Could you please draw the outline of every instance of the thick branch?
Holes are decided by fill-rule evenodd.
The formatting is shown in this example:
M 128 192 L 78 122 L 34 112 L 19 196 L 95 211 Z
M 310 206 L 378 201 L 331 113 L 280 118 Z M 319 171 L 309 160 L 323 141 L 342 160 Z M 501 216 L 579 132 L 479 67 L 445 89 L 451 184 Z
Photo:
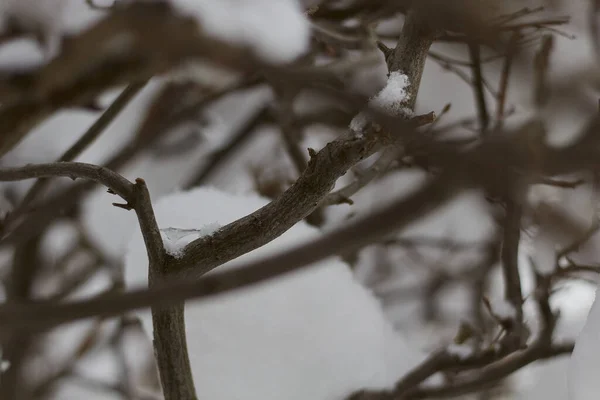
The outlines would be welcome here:
M 348 169 L 372 153 L 377 140 L 373 137 L 356 138 L 353 132 L 349 132 L 330 143 L 322 150 L 313 156 L 304 172 L 292 186 L 277 198 L 262 208 L 251 214 L 223 227 L 212 235 L 198 239 L 188 245 L 182 258 L 170 260 L 171 272 L 199 277 L 218 266 L 265 244 L 278 237 L 313 211 L 331 190 L 338 178 L 345 174 Z
M 433 42 L 435 33 L 430 28 L 426 20 L 422 19 L 422 14 L 423 10 L 418 9 L 410 12 L 406 15 L 402 32 L 394 52 L 388 61 L 388 67 L 389 71 L 398 71 L 408 76 L 410 84 L 407 90 L 407 100 L 404 106 L 412 110 L 414 110 L 421 79 L 430 46 Z

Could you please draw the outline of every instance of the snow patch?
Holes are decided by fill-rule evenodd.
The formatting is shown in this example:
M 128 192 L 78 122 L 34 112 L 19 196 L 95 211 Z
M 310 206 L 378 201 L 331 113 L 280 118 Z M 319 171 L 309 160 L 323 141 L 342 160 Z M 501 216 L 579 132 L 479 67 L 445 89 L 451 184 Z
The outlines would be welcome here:
M 370 101 L 370 105 L 377 108 L 386 113 L 393 116 L 410 116 L 414 113 L 411 109 L 405 106 L 409 98 L 407 90 L 410 84 L 408 76 L 398 71 L 393 71 L 390 74 L 385 87 L 375 96 Z
M 354 117 L 353 118 L 349 126 L 352 131 L 356 134 L 357 138 L 363 137 L 362 136 L 363 132 L 365 129 L 368 123 L 368 121 L 367 117 L 364 112 L 361 112 Z
M 386 86 L 376 95 L 369 100 L 369 106 L 379 111 L 387 114 L 391 116 L 402 117 L 409 117 L 413 115 L 413 112 L 406 104 L 409 98 L 407 90 L 410 84 L 408 76 L 397 71 L 393 71 L 389 75 Z M 361 138 L 368 126 L 369 120 L 365 112 L 359 112 L 351 121 L 349 126 L 350 130 L 354 133 L 356 138 Z
M 467 359 L 473 355 L 473 348 L 469 345 L 453 343 L 447 346 L 446 351 L 451 355 L 459 359 L 459 360 L 463 360 Z
M 184 248 L 193 241 L 201 237 L 211 235 L 221 227 L 219 224 L 214 223 L 208 224 L 199 229 L 186 229 L 169 227 L 169 228 L 160 229 L 164 247 L 167 253 L 176 258 L 180 258 L 184 253 Z

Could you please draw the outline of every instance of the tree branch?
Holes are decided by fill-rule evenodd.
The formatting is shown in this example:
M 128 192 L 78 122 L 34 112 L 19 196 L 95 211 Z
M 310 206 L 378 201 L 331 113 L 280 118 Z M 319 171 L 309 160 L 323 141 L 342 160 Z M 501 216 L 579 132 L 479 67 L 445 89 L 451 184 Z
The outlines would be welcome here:
M 195 240 L 186 247 L 183 257 L 170 261 L 170 267 L 174 273 L 185 273 L 198 277 L 203 275 L 219 265 L 257 248 L 269 242 L 282 234 L 299 221 L 311 214 L 322 202 L 334 186 L 336 181 L 347 172 L 349 168 L 370 155 L 378 148 L 379 140 L 378 127 L 367 123 L 366 131 L 361 136 L 351 131 L 330 143 L 317 153 L 313 154 L 304 172 L 294 184 L 279 197 L 264 207 L 249 215 L 222 228 L 213 235 Z M 407 90 L 406 108 L 414 109 L 420 81 L 428 51 L 434 36 L 417 12 L 409 12 L 405 20 L 400 38 L 389 62 L 390 71 L 400 71 L 408 76 L 410 84 Z M 413 130 L 415 125 L 407 122 L 406 126 Z
M 154 332 L 154 346 L 165 400 L 196 400 L 196 393 L 188 354 L 186 337 L 184 313 L 184 304 L 180 303 L 171 307 L 163 307 L 157 304 L 152 309 L 152 317 Z M 149 193 L 145 183 L 142 179 L 138 178 L 135 183 L 134 190 L 133 206 L 137 216 L 149 259 L 149 287 L 154 287 L 162 282 L 168 275 L 166 254 L 160 232 L 155 217 Z
M 97 182 L 102 184 L 127 201 L 131 199 L 133 185 L 127 179 L 107 168 L 92 164 L 76 162 L 56 162 L 58 163 L 38 164 L 12 168 L 0 168 L 0 181 L 17 181 L 36 178 L 61 177 L 67 177 L 73 179 L 82 178 Z

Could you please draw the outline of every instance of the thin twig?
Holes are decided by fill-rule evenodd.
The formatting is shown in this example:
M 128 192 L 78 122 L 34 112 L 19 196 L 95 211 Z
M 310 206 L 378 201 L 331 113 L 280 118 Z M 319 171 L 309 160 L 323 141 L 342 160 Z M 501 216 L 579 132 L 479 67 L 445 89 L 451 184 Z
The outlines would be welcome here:
M 542 44 L 539 51 L 536 53 L 534 61 L 534 76 L 535 82 L 533 86 L 533 103 L 535 107 L 539 109 L 548 103 L 549 97 L 549 90 L 547 81 L 549 70 L 550 53 L 551 53 L 554 41 L 553 36 L 548 34 L 543 36 L 542 40 Z
M 36 178 L 61 177 L 67 177 L 73 179 L 82 178 L 103 184 L 105 186 L 126 200 L 130 199 L 132 192 L 132 184 L 127 179 L 107 168 L 92 164 L 76 162 L 56 162 L 58 163 L 38 164 L 12 168 L 0 168 L 0 181 L 17 181 Z
M 473 87 L 476 101 L 478 116 L 480 124 L 480 129 L 482 133 L 486 131 L 489 123 L 489 115 L 484 92 L 483 85 L 484 80 L 482 70 L 480 50 L 480 46 L 475 43 L 469 43 L 468 47 L 471 59 L 472 79 Z
M 502 69 L 498 93 L 498 99 L 496 113 L 496 121 L 502 121 L 505 115 L 506 100 L 507 96 L 510 74 L 512 65 L 517 48 L 517 44 L 520 37 L 520 31 L 513 31 L 510 37 Z

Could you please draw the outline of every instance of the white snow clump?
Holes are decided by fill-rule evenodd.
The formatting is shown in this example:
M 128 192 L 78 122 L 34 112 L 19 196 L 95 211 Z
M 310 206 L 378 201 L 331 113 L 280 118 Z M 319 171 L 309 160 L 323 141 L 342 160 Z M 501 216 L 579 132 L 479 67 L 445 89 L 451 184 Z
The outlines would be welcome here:
M 173 4 L 183 13 L 197 18 L 203 30 L 217 38 L 249 47 L 265 60 L 276 63 L 283 63 L 292 61 L 307 50 L 310 38 L 310 25 L 298 1 L 290 0 L 172 0 Z
M 409 87 L 410 83 L 408 76 L 398 71 L 394 71 L 389 74 L 386 86 L 375 96 L 370 101 L 370 105 L 393 116 L 411 116 L 413 113 L 411 109 L 405 106 L 409 96 L 407 89 Z

